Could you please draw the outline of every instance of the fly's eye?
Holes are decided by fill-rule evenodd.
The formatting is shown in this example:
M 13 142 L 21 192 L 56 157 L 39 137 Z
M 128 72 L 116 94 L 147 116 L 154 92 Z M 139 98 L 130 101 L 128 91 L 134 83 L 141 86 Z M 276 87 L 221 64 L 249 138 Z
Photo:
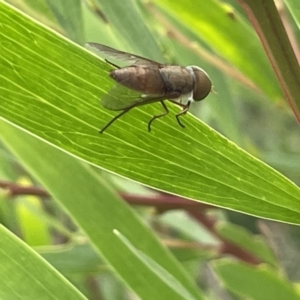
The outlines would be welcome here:
M 212 84 L 210 79 L 206 72 L 201 69 L 202 68 L 196 67 L 192 67 L 195 77 L 195 84 L 193 92 L 193 98 L 195 101 L 199 101 L 202 100 L 211 92 L 212 88 Z

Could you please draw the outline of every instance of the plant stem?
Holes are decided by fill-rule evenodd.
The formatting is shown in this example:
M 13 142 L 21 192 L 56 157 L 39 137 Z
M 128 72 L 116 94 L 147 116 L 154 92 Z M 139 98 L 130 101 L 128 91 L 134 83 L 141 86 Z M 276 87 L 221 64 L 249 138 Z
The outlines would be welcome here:
M 283 91 L 292 109 L 298 122 L 300 123 L 300 70 L 299 65 L 288 37 L 273 0 L 238 0 L 241 5 L 244 9 L 253 25 L 261 41 L 274 70 Z

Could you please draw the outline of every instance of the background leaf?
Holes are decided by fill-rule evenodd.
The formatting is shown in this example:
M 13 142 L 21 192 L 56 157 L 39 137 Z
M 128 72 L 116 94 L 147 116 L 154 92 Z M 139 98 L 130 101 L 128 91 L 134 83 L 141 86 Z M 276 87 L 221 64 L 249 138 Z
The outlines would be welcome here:
M 236 294 L 245 297 L 249 297 L 256 300 L 279 299 L 277 300 L 292 299 L 299 299 L 299 295 L 296 291 L 294 287 L 279 276 L 275 274 L 271 270 L 266 267 L 262 267 L 255 269 L 249 266 L 243 264 L 224 260 L 214 263 L 214 268 L 223 280 L 223 284 L 231 291 Z M 265 288 L 258 288 L 261 284 Z M 239 277 L 235 275 L 239 273 Z
M 154 1 L 161 8 L 185 26 L 189 30 L 195 34 L 199 41 L 203 40 L 211 47 L 213 51 L 217 53 L 227 61 L 246 75 L 262 90 L 272 99 L 279 99 L 282 95 L 277 83 L 276 79 L 255 33 L 246 20 L 235 11 L 232 19 L 227 13 L 226 7 L 222 6 L 221 2 L 214 0 L 203 1 L 183 0 L 173 2 L 169 0 Z M 241 54 L 238 45 L 243 45 L 243 50 Z M 196 9 L 196 7 L 201 7 L 201 9 Z M 235 30 L 231 30 L 234 26 Z
M 118 34 L 118 40 L 122 40 L 122 45 L 126 44 L 128 48 L 136 54 L 142 54 L 149 58 L 156 59 L 163 61 L 162 56 L 157 44 L 149 30 L 146 25 L 142 17 L 137 4 L 135 0 L 129 0 L 125 2 L 116 0 L 104 1 L 97 0 L 97 2 L 102 9 L 104 13 L 111 25 L 118 29 L 117 36 Z M 117 42 L 120 44 L 120 41 Z
M 287 7 L 288 7 L 291 12 L 298 27 L 299 29 L 300 27 L 300 3 L 298 1 L 292 0 L 286 0 Z
M 108 186 L 107 181 L 99 176 L 92 168 L 55 148 L 48 145 L 33 137 L 23 133 L 19 130 L 2 121 L 0 124 L 3 140 L 7 146 L 42 183 L 56 200 L 73 216 L 74 220 L 86 234 L 105 260 L 112 266 L 125 283 L 138 295 L 143 299 L 185 299 L 182 295 L 182 290 L 191 295 L 191 299 L 202 299 L 194 286 L 178 263 L 163 246 L 159 244 L 155 236 L 142 223 L 128 205 L 115 195 Z M 148 256 L 173 276 L 181 285 L 176 288 L 161 280 L 160 275 L 151 269 L 141 258 L 136 256 L 114 233 L 116 229 L 141 252 Z M 69 178 L 67 182 L 63 180 L 57 180 L 58 177 Z M 10 140 L 10 136 L 15 136 L 14 141 Z M 57 160 L 60 164 L 54 164 Z
M 77 0 L 57 1 L 52 1 L 46 0 L 49 7 L 52 11 L 58 22 L 65 30 L 66 35 L 73 41 L 79 44 L 83 44 L 84 40 L 83 35 L 83 30 L 84 26 L 83 25 L 81 5 L 81 1 Z
M 16 299 L 20 298 L 25 299 L 78 299 L 86 299 L 80 292 L 75 289 L 72 285 L 47 263 L 36 254 L 32 249 L 1 225 L 0 228 L 0 271 L 1 275 L 0 292 L 1 299 Z

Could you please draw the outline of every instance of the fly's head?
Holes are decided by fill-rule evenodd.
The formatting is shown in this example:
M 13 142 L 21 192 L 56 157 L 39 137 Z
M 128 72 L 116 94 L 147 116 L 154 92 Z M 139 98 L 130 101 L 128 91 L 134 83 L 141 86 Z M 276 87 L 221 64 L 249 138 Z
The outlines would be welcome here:
M 190 66 L 186 68 L 188 68 L 192 74 L 194 78 L 193 101 L 198 101 L 202 100 L 207 97 L 207 95 L 211 92 L 212 88 L 212 83 L 208 75 L 204 70 L 199 67 L 195 66 Z

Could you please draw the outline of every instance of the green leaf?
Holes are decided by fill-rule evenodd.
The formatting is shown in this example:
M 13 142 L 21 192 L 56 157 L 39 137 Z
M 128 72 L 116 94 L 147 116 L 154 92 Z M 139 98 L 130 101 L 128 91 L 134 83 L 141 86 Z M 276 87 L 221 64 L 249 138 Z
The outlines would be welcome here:
M 99 256 L 95 249 L 89 244 L 71 243 L 69 244 L 49 247 L 36 247 L 35 250 L 57 270 L 65 275 L 76 274 L 86 274 L 90 272 L 95 273 L 102 269 L 106 270 L 104 267 L 105 263 Z M 106 272 L 110 271 L 107 268 Z
M 182 299 L 194 299 L 194 298 L 184 287 L 181 283 L 177 281 L 175 277 L 166 270 L 159 265 L 152 259 L 144 253 L 140 251 L 123 235 L 118 231 L 114 229 L 114 233 L 132 254 L 138 258 L 140 262 L 144 264 L 151 270 L 165 283 L 178 293 L 178 295 L 182 297 Z
M 51 238 L 48 230 L 47 225 L 42 217 L 42 205 L 37 197 L 29 196 L 24 197 L 20 197 L 16 203 L 15 207 L 16 213 L 21 230 L 22 237 L 25 242 L 31 246 L 46 245 L 50 243 Z
M 81 299 L 87 299 L 78 291 L 64 278 L 45 261 L 35 253 L 32 249 L 2 226 L 0 224 L 0 298 L 4 300 L 23 299 L 23 300 L 42 299 L 46 300 L 49 299 L 68 299 L 72 300 Z
M 0 117 L 53 145 L 69 153 L 104 169 L 160 190 L 198 201 L 204 202 L 258 216 L 298 224 L 300 223 L 300 190 L 296 185 L 277 172 L 248 154 L 207 126 L 188 114 L 184 119 L 185 129 L 180 128 L 176 123 L 174 115 L 179 110 L 170 105 L 170 115 L 153 123 L 152 132 L 147 132 L 147 123 L 153 115 L 161 114 L 161 108 L 155 104 L 151 106 L 135 109 L 112 125 L 102 136 L 98 134 L 99 126 L 103 127 L 112 117 L 114 112 L 105 109 L 99 105 L 99 99 L 114 85 L 107 72 L 111 67 L 91 54 L 23 15 L 0 1 L 1 38 L 0 49 L 1 53 L 0 62 L 1 75 L 0 98 Z
M 83 25 L 81 11 L 81 0 L 66 0 L 62 1 L 56 0 L 45 0 L 52 11 L 58 22 L 65 31 L 66 35 L 72 40 L 79 44 L 83 44 Z
M 113 232 L 117 230 L 125 236 L 138 249 L 147 255 L 175 278 L 196 299 L 202 299 L 194 282 L 187 276 L 182 267 L 141 221 L 128 205 L 111 190 L 106 181 L 102 178 L 89 166 L 53 147 L 29 135 L 6 123 L 1 120 L 0 127 L 3 142 L 23 163 L 31 174 L 40 181 L 50 194 L 67 210 L 74 220 L 87 235 L 95 248 L 100 252 L 104 260 L 114 269 L 116 274 L 142 299 L 163 299 L 185 299 L 178 295 L 178 291 L 161 280 L 160 275 L 146 265 L 128 249 Z M 14 139 L 9 138 L 14 135 Z
M 111 24 L 113 26 L 118 29 L 119 37 L 127 47 L 134 51 L 135 55 L 141 53 L 146 56 L 144 57 L 160 60 L 162 61 L 162 56 L 157 44 L 154 39 L 152 35 L 146 25 L 142 17 L 137 4 L 135 0 L 120 1 L 118 0 L 101 1 L 97 0 L 106 17 Z
M 256 300 L 287 300 L 285 299 L 294 300 L 298 300 L 299 296 L 292 284 L 279 277 L 274 270 L 267 268 L 266 266 L 254 267 L 235 262 L 232 262 L 228 260 L 215 261 L 213 264 L 215 270 L 221 278 L 223 284 L 227 289 L 244 298 Z
M 296 23 L 298 27 L 299 30 L 300 28 L 300 2 L 296 0 L 286 0 L 285 3 L 290 11 L 295 20 Z

